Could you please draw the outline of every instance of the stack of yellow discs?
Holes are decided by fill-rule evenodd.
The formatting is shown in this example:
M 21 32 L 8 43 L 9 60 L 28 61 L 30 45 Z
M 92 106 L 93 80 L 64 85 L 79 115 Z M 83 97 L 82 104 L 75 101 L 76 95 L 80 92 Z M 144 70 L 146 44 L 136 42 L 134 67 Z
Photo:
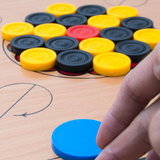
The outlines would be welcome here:
M 84 40 L 80 42 L 79 47 L 80 50 L 83 50 L 88 52 L 92 54 L 93 56 L 93 57 L 99 54 L 106 52 L 114 51 L 115 45 L 111 40 L 103 38 L 96 37 L 94 38 L 89 38 Z
M 59 36 L 65 36 L 66 32 L 66 28 L 62 25 L 54 23 L 45 23 L 47 24 L 42 24 L 35 27 L 34 32 L 33 30 L 34 35 L 40 36 L 41 37 L 46 41 L 51 38 Z
M 116 27 L 120 26 L 120 20 L 117 18 L 112 16 L 106 15 L 95 15 L 97 16 L 93 16 L 89 18 L 87 24 L 88 22 L 88 25 L 92 26 L 100 30 L 100 31 L 106 28 L 111 27 Z
M 76 7 L 74 5 L 66 3 L 55 3 L 57 4 L 53 4 L 47 7 L 46 11 L 51 14 L 55 15 L 57 19 L 60 15 L 61 16 L 67 14 L 72 14 L 76 13 Z
M 15 22 L 11 23 L 4 25 L 1 29 L 2 38 L 8 41 L 10 41 L 14 38 L 18 36 L 24 35 L 33 34 L 33 32 L 34 26 L 26 22 Z
M 156 29 L 148 28 L 150 29 L 141 29 L 136 31 L 133 36 L 134 40 L 136 40 L 141 41 L 147 43 L 150 47 L 152 51 L 154 48 L 160 40 L 160 30 Z
M 108 15 L 116 17 L 121 21 L 126 18 L 131 17 L 138 16 L 138 10 L 132 7 L 128 6 L 116 6 L 109 8 L 107 11 L 107 15 Z
M 23 51 L 20 56 L 20 63 L 22 67 L 28 70 L 37 71 L 41 71 L 50 69 L 54 67 L 56 62 L 56 57 L 57 57 L 56 53 L 52 50 L 50 49 L 44 48 L 38 47 L 40 48 L 34 48 Z
M 94 57 L 93 62 L 93 67 L 94 71 L 98 73 L 99 74 L 106 76 L 112 76 L 112 77 L 124 75 L 130 71 L 131 65 L 131 61 L 129 57 L 123 54 L 116 52 L 109 52 L 107 53 L 103 53 L 98 55 Z

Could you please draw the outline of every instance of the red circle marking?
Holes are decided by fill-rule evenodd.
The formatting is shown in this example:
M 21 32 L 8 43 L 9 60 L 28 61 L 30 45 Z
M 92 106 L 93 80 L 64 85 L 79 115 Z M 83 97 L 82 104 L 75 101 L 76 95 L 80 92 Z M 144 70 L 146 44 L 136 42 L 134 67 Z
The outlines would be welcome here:
M 65 75 L 75 76 L 84 74 L 84 72 L 76 73 L 71 73 L 65 72 L 61 70 L 59 70 L 59 72 Z
M 54 68 L 50 68 L 52 69 L 48 69 L 47 71 L 56 71 L 56 69 Z
M 131 63 L 131 68 L 132 68 L 136 67 L 137 63 Z
M 91 26 L 85 25 L 77 25 L 75 26 L 69 27 L 67 30 L 66 35 L 70 37 L 72 37 L 78 40 L 79 42 L 87 38 L 95 37 L 99 37 L 99 30 L 96 28 Z
M 100 75 L 97 73 L 93 70 L 92 70 L 90 71 L 89 72 L 89 73 L 95 75 Z
M 20 62 L 20 55 L 15 55 L 15 59 L 19 62 Z
M 8 51 L 11 51 L 11 45 L 10 42 L 7 46 Z

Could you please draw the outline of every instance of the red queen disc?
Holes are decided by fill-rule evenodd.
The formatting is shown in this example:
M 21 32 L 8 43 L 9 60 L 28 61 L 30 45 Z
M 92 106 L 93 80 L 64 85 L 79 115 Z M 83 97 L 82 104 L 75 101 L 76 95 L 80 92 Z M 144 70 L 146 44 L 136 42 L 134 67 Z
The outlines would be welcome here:
M 85 25 L 78 25 L 70 27 L 69 27 L 66 33 L 67 36 L 72 37 L 78 40 L 79 42 L 87 38 L 95 37 L 99 37 L 99 30 L 96 28 L 91 26 Z

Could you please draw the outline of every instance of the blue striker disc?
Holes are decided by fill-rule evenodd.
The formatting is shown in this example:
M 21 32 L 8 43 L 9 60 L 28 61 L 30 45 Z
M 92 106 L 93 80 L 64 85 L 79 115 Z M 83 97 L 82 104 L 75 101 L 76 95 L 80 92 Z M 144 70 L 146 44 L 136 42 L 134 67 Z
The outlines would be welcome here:
M 52 137 L 52 148 L 56 155 L 65 160 L 93 160 L 98 156 L 101 151 L 101 149 L 97 146 L 96 141 L 96 136 L 101 122 L 95 120 L 85 119 L 76 119 L 78 120 L 74 120 L 66 122 L 57 127 L 53 132 Z

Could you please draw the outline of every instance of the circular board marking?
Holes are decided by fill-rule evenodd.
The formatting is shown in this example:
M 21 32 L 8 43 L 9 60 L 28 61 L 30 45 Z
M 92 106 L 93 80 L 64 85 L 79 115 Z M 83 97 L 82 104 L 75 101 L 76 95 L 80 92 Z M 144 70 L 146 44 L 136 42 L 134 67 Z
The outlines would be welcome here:
M 139 0 L 137 4 L 136 5 L 135 1 L 131 1 L 134 3 L 132 5 L 127 3 L 129 1 L 127 0 L 119 0 L 114 2 L 116 3 L 111 2 L 113 3 L 110 3 L 110 0 L 104 0 L 105 3 L 112 6 L 126 5 L 128 5 L 133 7 L 137 7 L 145 5 L 148 1 L 149 0 Z M 131 2 L 130 0 L 129 3 Z
M 53 96 L 51 92 L 46 88 L 40 85 L 32 83 L 12 83 L 14 84 L 10 84 L 0 87 L 0 93 L 2 94 L 1 97 L 3 96 L 3 93 L 5 93 L 5 90 L 3 89 L 7 88 L 7 91 L 9 91 L 11 97 L 13 97 L 12 102 L 10 99 L 10 104 L 11 106 L 6 110 L 7 109 L 3 109 L 3 113 L 0 113 L 0 118 L 4 117 L 9 111 L 15 107 L 15 105 L 16 105 L 25 97 L 26 97 L 29 92 L 34 89 L 34 91 L 37 89 L 33 87 L 39 87 L 38 90 L 38 91 L 42 91 L 43 89 L 43 95 L 46 94 L 48 94 L 45 96 L 49 97 L 47 99 L 48 101 L 44 108 L 44 105 L 43 108 L 40 109 L 36 111 L 33 111 L 29 113 L 26 111 L 23 112 L 25 113 L 15 114 L 13 115 L 16 116 L 20 116 L 25 117 L 39 113 L 43 111 L 49 107 L 53 100 Z M 19 95 L 16 91 L 17 95 L 12 96 L 13 89 L 15 90 L 13 91 L 17 90 L 19 90 L 17 91 L 21 93 Z M 25 89 L 27 90 L 23 91 L 24 88 L 22 87 L 26 87 Z M 35 100 L 34 98 L 33 102 Z M 37 96 L 36 98 L 38 98 Z M 8 105 L 7 106 L 8 108 Z

